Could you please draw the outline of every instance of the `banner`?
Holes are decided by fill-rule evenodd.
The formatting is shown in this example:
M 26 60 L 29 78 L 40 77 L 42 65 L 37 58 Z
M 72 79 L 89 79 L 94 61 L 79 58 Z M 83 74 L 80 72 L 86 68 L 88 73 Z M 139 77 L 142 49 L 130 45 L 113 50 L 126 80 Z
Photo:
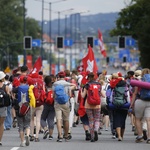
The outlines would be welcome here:
M 32 63 L 32 56 L 31 55 L 27 55 L 26 58 L 26 64 L 30 72 L 33 68 Z

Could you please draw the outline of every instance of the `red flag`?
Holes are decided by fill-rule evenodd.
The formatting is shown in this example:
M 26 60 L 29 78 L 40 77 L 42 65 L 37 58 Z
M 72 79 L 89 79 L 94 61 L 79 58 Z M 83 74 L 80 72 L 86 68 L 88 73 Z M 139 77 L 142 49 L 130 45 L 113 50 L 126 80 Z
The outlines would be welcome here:
M 30 74 L 37 73 L 41 70 L 42 65 L 42 61 L 41 57 L 38 57 L 38 58 L 35 63 L 33 67 L 33 69 L 30 73 Z
M 77 71 L 80 73 L 84 71 L 83 65 L 79 65 L 77 68 Z
M 97 73 L 98 69 L 94 56 L 94 53 L 90 45 L 89 44 L 88 53 L 82 60 L 83 66 L 83 67 L 86 72 L 90 72 Z
M 107 57 L 107 54 L 104 46 L 102 33 L 100 32 L 102 31 L 98 30 L 98 42 L 100 47 L 100 51 L 103 56 L 103 57 Z

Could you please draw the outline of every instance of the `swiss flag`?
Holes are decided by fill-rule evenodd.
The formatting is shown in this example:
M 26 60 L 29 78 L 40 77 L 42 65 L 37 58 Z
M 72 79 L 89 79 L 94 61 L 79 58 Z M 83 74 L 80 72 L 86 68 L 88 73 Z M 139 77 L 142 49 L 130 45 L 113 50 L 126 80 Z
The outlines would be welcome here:
M 84 71 L 89 72 L 97 73 L 98 69 L 94 56 L 94 53 L 90 45 L 89 45 L 88 49 L 88 53 L 82 60 Z
M 82 72 L 84 71 L 83 65 L 79 65 L 77 68 L 77 71 L 81 73 Z
M 104 45 L 103 41 L 103 37 L 101 32 L 98 28 L 98 42 L 100 47 L 100 51 L 103 56 L 103 57 L 107 57 L 107 55 Z
M 42 66 L 42 61 L 41 57 L 38 57 L 38 58 L 35 63 L 33 67 L 33 69 L 30 73 L 30 74 L 37 73 L 41 70 Z

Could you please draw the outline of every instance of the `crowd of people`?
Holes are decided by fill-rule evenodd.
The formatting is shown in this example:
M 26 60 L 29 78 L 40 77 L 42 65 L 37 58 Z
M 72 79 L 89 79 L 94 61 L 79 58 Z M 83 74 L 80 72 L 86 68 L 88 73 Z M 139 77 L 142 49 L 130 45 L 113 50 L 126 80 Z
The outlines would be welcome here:
M 43 75 L 42 71 L 35 73 L 31 73 L 29 74 L 27 66 L 22 66 L 13 71 L 12 75 L 6 74 L 2 71 L 0 71 L 0 95 L 2 90 L 10 97 L 11 103 L 9 106 L 5 106 L 2 102 L 3 101 L 0 97 L 0 146 L 2 146 L 2 139 L 4 130 L 9 130 L 13 127 L 14 128 L 18 127 L 19 135 L 21 143 L 19 147 L 29 146 L 31 141 L 40 142 L 39 133 L 43 131 L 43 139 L 53 140 L 53 132 L 56 125 L 58 135 L 57 138 L 57 142 L 68 141 L 72 138 L 72 133 L 71 131 L 72 127 L 76 127 L 80 121 L 83 125 L 83 129 L 85 133 L 85 141 L 95 142 L 98 141 L 98 135 L 102 134 L 100 129 L 104 128 L 106 132 L 110 129 L 113 139 L 116 139 L 121 142 L 123 139 L 126 126 L 126 117 L 130 115 L 132 130 L 136 136 L 135 141 L 137 143 L 145 141 L 150 145 L 150 86 L 140 86 L 141 82 L 150 83 L 150 70 L 147 68 L 140 70 L 132 71 L 128 71 L 126 75 L 124 75 L 120 72 L 115 72 L 109 75 L 108 75 L 106 70 L 98 73 L 88 72 L 78 72 L 75 70 L 70 71 L 66 70 L 60 72 L 56 75 Z M 137 81 L 137 84 L 131 84 L 132 81 Z

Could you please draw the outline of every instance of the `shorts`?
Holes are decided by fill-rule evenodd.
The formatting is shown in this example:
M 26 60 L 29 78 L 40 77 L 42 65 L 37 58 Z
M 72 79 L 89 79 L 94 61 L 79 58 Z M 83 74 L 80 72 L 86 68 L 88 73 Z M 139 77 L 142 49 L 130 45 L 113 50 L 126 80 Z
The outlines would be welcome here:
M 7 115 L 7 107 L 0 107 L 0 117 L 6 117 Z
M 150 118 L 150 101 L 146 101 L 139 99 L 138 98 L 135 102 L 134 108 L 135 114 L 136 117 L 139 118 L 144 118 L 142 117 L 146 118 Z
M 101 114 L 108 115 L 109 115 L 108 110 L 106 105 L 102 105 L 101 108 Z
M 64 104 L 61 104 L 55 103 L 54 107 L 55 109 L 56 118 L 57 120 L 61 120 L 62 119 L 64 121 L 69 121 L 70 109 L 69 104 L 68 103 Z
M 80 117 L 80 119 L 84 125 L 89 125 L 89 122 L 87 114 L 86 114 L 82 117 Z
M 30 128 L 31 114 L 31 108 L 29 111 L 25 116 L 21 117 L 17 116 L 17 120 L 18 124 L 19 132 L 21 131 L 25 131 L 26 128 Z

